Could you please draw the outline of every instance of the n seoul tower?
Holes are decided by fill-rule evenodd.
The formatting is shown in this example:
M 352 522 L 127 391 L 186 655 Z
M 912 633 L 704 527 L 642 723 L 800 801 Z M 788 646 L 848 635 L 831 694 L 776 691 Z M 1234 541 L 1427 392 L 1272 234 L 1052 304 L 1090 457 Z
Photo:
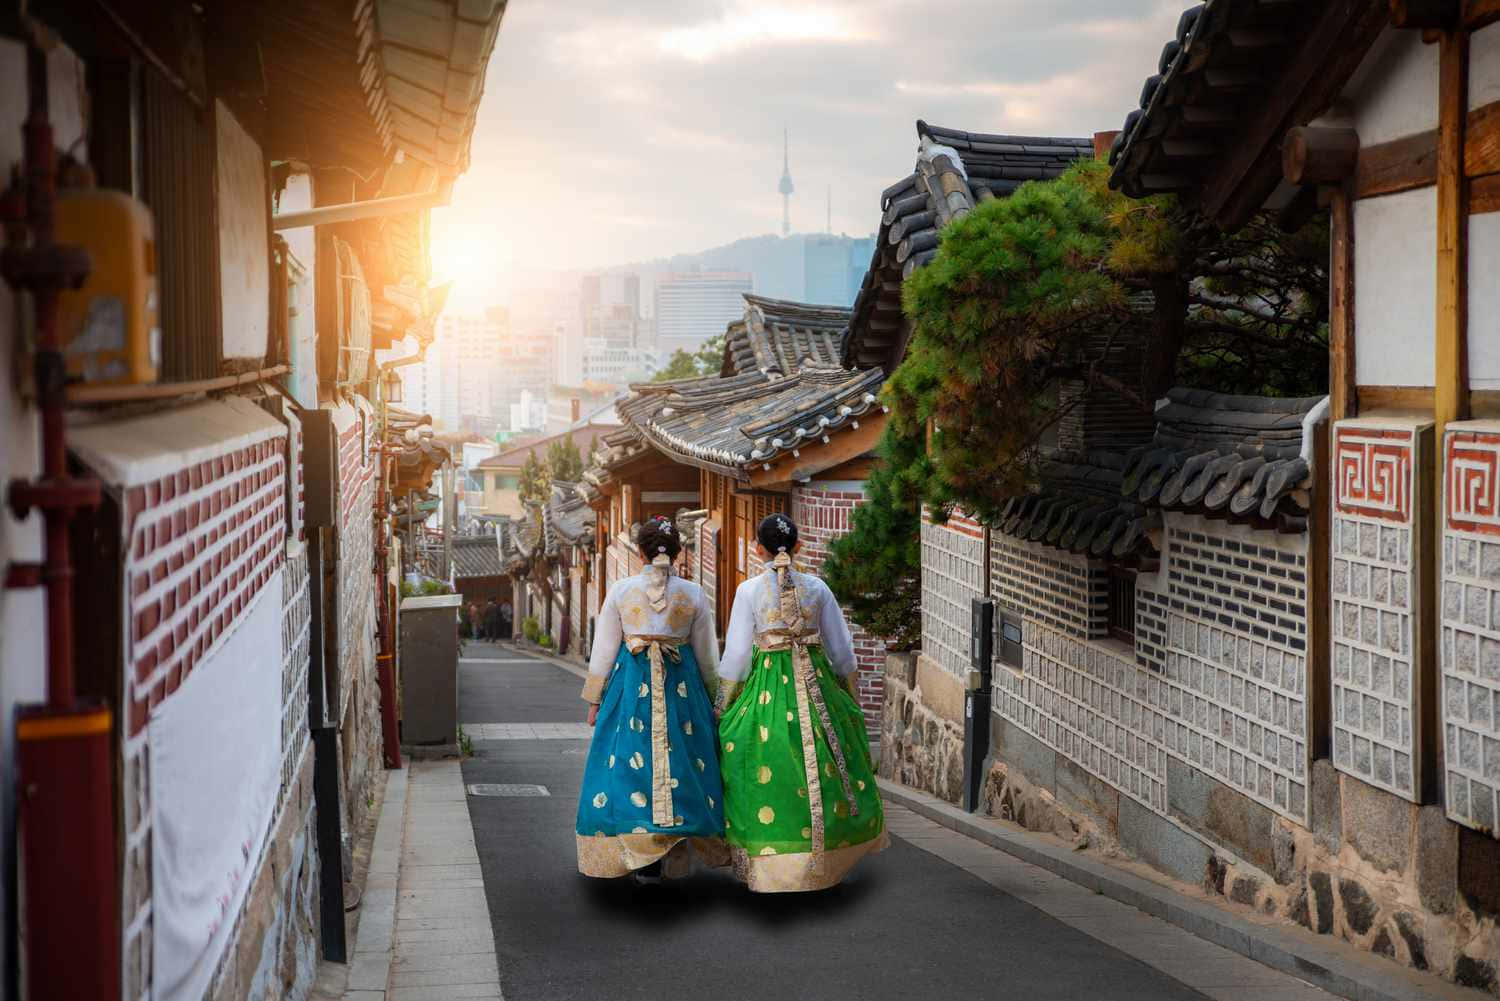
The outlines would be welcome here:
M 778 189 L 783 198 L 783 237 L 790 234 L 789 196 L 795 191 L 789 168 L 787 131 L 784 127 L 784 167 Z

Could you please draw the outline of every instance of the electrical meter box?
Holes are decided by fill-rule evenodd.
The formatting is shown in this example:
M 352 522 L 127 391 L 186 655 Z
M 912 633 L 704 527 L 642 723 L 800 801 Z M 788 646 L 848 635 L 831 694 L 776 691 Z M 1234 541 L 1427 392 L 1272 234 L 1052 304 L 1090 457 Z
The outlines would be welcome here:
M 161 352 L 161 335 L 158 314 L 157 265 L 153 218 L 146 205 L 122 192 L 96 188 L 59 190 L 55 211 L 55 238 L 58 243 L 80 247 L 88 252 L 93 266 L 84 287 L 60 296 L 59 325 L 68 376 L 93 384 L 151 383 L 157 379 Z

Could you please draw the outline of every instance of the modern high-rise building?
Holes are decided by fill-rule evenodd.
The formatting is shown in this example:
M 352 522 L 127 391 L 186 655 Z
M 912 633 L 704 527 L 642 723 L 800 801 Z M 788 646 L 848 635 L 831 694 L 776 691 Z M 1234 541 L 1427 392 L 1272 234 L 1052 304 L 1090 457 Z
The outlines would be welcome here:
M 710 337 L 723 333 L 729 322 L 744 315 L 743 294 L 754 291 L 754 277 L 748 272 L 705 271 L 662 275 L 655 284 L 655 322 L 658 354 L 665 359 L 678 349 L 695 350 Z
M 859 238 L 827 234 L 809 234 L 804 239 L 804 290 L 800 301 L 826 305 L 847 306 L 852 305 L 869 265 L 874 248 L 874 239 L 869 237 Z

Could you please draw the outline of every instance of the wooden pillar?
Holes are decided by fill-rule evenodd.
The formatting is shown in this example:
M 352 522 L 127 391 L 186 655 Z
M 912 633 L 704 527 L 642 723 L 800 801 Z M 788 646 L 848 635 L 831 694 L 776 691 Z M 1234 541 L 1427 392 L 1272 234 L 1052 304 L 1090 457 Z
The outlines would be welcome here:
M 1440 40 L 1439 101 L 1439 128 L 1436 176 L 1436 294 L 1434 419 L 1439 464 L 1444 424 L 1468 416 L 1468 388 L 1466 337 L 1466 289 L 1467 183 L 1464 173 L 1464 135 L 1467 113 L 1468 35 L 1461 29 L 1443 32 Z
M 1335 422 L 1357 415 L 1355 316 L 1355 279 L 1353 207 L 1348 184 L 1340 184 L 1329 188 L 1330 230 L 1329 374 L 1330 390 L 1330 419 Z

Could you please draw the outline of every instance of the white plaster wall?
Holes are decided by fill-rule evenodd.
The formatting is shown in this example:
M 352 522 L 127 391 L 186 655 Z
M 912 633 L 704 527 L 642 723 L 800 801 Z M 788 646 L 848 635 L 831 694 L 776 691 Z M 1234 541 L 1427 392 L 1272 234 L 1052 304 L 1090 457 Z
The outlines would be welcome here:
M 45 604 L 40 590 L 0 590 L 0 736 L 0 790 L 14 788 L 12 721 L 16 705 L 45 699 Z M 0 280 L 0 480 L 34 476 L 39 468 L 39 424 L 35 411 L 17 396 L 13 347 L 19 334 L 15 328 L 16 302 L 8 285 Z M 19 163 L 23 154 L 21 129 L 26 113 L 26 55 L 23 45 L 0 37 L 0 165 Z M 84 130 L 80 97 L 84 92 L 84 64 L 61 44 L 50 56 L 50 115 L 58 147 L 67 148 L 80 140 Z M 8 505 L 0 505 L 0 569 L 14 561 L 39 561 L 42 556 L 41 518 L 34 514 L 22 522 L 14 518 Z M 13 798 L 0 795 L 0 851 L 15 852 Z M 4 867 L 0 866 L 0 900 L 9 894 Z M 0 938 L 11 935 L 0 909 Z M 79 145 L 78 151 L 86 156 L 86 147 Z
M 1434 187 L 1356 201 L 1354 210 L 1355 244 L 1356 375 L 1359 386 L 1431 386 L 1434 382 L 1434 357 L 1433 340 L 1436 272 L 1435 191 Z
M 1388 28 L 1377 41 L 1344 91 L 1343 97 L 1348 103 L 1363 147 L 1437 128 L 1438 55 L 1437 46 L 1424 44 L 1418 31 L 1400 31 Z
M 219 242 L 223 352 L 225 358 L 263 358 L 267 351 L 269 327 L 269 248 L 266 161 L 259 146 L 221 102 L 216 102 Z
M 1470 385 L 1471 389 L 1500 390 L 1500 282 L 1495 279 L 1500 273 L 1500 213 L 1485 213 L 1469 216 L 1468 275 L 1468 292 L 1469 300 L 1467 338 Z
M 1495 24 L 1471 33 L 1469 60 L 1469 104 L 1471 109 L 1500 100 L 1500 24 Z
M 312 176 L 306 173 L 297 173 L 290 175 L 277 201 L 276 214 L 282 215 L 314 208 Z M 315 272 L 316 229 L 311 226 L 281 231 L 279 235 L 283 237 L 291 251 L 311 277 Z

